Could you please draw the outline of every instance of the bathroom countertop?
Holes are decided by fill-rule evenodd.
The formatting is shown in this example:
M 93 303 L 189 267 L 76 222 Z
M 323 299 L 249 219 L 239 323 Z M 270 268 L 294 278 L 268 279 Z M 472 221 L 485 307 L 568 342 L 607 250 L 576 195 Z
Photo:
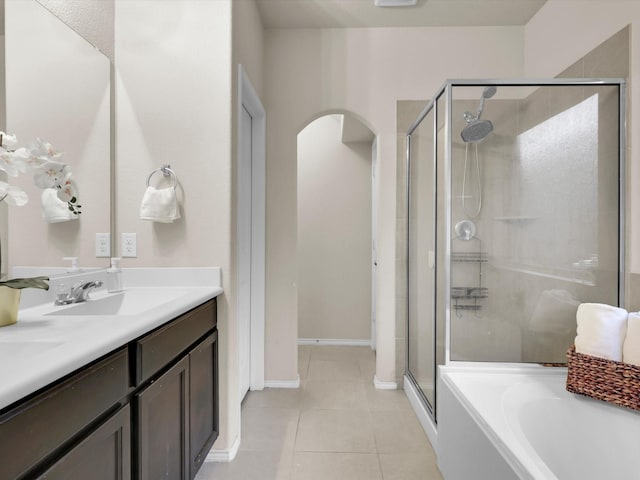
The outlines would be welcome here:
M 41 304 L 20 310 L 16 324 L 0 328 L 0 410 L 137 338 L 222 293 L 223 289 L 215 285 L 205 286 L 181 286 L 125 287 L 124 292 L 136 295 L 151 295 L 155 298 L 166 298 L 168 301 L 156 301 L 140 310 L 127 313 L 92 315 L 80 314 L 66 315 L 63 310 L 85 305 L 77 304 L 54 308 L 51 303 Z M 87 303 L 118 294 L 108 294 L 105 290 L 95 292 Z

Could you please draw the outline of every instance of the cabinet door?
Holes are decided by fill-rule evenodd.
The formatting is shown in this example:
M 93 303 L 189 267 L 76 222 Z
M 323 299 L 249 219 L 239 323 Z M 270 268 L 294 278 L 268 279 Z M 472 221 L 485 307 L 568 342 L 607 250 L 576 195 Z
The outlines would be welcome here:
M 137 430 L 136 445 L 138 449 L 136 462 L 137 478 L 141 480 L 157 480 L 161 479 L 178 480 L 185 480 L 189 478 L 189 457 L 188 450 L 189 428 L 189 358 L 186 356 L 135 397 Z
M 191 478 L 194 478 L 205 459 L 218 434 L 218 354 L 217 331 L 215 331 L 192 350 L 189 355 L 190 379 L 190 458 Z
M 107 420 L 76 446 L 60 459 L 37 479 L 58 480 L 127 480 L 131 478 L 130 448 L 131 444 L 130 435 L 130 412 L 128 404 Z

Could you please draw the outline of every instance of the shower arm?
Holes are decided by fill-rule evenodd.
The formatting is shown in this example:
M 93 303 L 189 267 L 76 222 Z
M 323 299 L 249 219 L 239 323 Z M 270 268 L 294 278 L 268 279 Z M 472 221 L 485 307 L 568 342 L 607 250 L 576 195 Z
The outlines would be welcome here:
M 485 95 L 481 96 L 481 97 L 479 106 L 475 116 L 475 121 L 480 120 L 481 114 L 483 113 L 485 101 Z

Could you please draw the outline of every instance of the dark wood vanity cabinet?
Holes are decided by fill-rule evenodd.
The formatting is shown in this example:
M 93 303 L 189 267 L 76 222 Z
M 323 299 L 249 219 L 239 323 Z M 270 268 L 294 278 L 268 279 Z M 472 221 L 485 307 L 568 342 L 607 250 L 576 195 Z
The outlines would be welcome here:
M 121 454 L 108 449 L 95 451 L 92 456 L 96 463 L 107 465 L 115 461 L 119 462 L 119 472 L 113 471 L 111 476 L 95 477 L 78 476 L 74 473 L 75 463 L 70 458 L 79 458 L 74 449 L 79 448 L 88 451 L 86 445 L 89 438 L 104 427 L 106 418 L 126 404 L 129 387 L 129 366 L 127 349 L 122 349 L 98 361 L 0 414 L 0 480 L 7 480 L 41 478 L 62 478 L 71 480 L 84 478 L 127 479 L 129 470 L 127 462 L 129 435 L 127 430 L 121 430 L 122 439 Z M 90 444 L 94 445 L 98 437 L 94 437 Z
M 33 479 L 64 480 L 188 480 L 193 479 L 218 435 L 218 362 L 216 318 L 216 300 L 213 299 L 72 374 L 24 400 L 0 411 L 0 480 L 22 480 Z
M 137 389 L 133 399 L 135 426 L 135 478 L 142 480 L 170 479 L 187 480 L 194 478 L 218 434 L 217 351 L 217 336 L 214 302 L 209 302 L 186 314 L 170 324 L 144 337 L 137 342 L 136 351 L 138 369 L 136 376 L 143 385 Z
M 58 460 L 42 474 L 38 476 L 38 480 L 131 480 L 131 460 L 130 410 L 127 404 L 98 427 L 76 446 Z

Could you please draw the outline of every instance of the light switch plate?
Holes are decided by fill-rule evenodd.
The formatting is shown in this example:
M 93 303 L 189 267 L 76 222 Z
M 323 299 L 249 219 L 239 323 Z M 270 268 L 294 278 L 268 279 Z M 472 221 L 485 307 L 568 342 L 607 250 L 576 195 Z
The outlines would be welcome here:
M 96 233 L 95 254 L 96 258 L 106 257 L 111 257 L 110 246 L 110 233 Z
M 137 257 L 137 233 L 122 233 L 121 256 L 124 257 Z

